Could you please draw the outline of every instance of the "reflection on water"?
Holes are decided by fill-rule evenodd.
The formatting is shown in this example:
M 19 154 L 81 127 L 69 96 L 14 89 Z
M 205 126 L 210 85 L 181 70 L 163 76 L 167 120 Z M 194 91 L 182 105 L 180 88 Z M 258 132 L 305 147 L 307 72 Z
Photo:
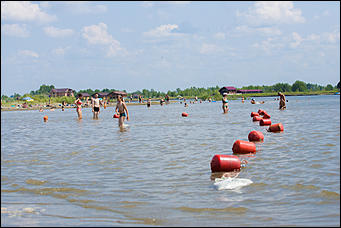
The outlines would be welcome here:
M 264 97 L 265 103 L 253 105 L 248 102 L 243 103 L 239 100 L 231 100 L 229 106 L 230 110 L 227 115 L 222 115 L 221 102 L 190 104 L 187 108 L 180 104 L 141 106 L 128 106 L 130 117 L 127 128 L 119 128 L 117 119 L 112 118 L 113 108 L 102 109 L 98 120 L 93 120 L 91 109 L 83 109 L 83 119 L 78 120 L 76 111 L 71 109 L 50 111 L 1 112 L 1 225 L 6 226 L 118 226 L 126 225 L 169 226 L 263 226 L 340 226 L 340 96 L 313 96 L 308 97 L 288 97 L 287 110 L 278 110 L 278 101 Z M 256 155 L 237 155 L 248 162 L 239 172 L 211 174 L 210 161 L 215 154 L 232 154 L 233 143 L 238 139 L 247 141 L 248 133 L 254 129 L 264 133 L 264 142 L 256 144 Z M 284 133 L 266 132 L 267 126 L 261 126 L 250 118 L 250 113 L 261 109 L 268 111 L 274 124 L 281 122 L 284 126 Z M 246 181 L 241 188 L 226 188 L 219 191 L 213 187 L 216 181 Z M 185 118 L 180 115 L 185 111 L 190 115 Z M 48 123 L 42 120 L 48 114 Z

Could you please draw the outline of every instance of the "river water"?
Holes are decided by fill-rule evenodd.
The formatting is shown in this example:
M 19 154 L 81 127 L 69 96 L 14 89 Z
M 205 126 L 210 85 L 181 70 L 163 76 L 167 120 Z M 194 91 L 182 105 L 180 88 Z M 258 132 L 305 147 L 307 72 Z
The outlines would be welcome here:
M 91 109 L 83 109 L 83 119 L 78 121 L 75 109 L 48 111 L 23 111 L 1 112 L 1 226 L 8 226 L 340 226 L 340 95 L 320 96 L 287 96 L 287 110 L 278 111 L 278 101 L 273 98 L 256 98 L 265 104 L 250 104 L 249 100 L 242 104 L 240 100 L 231 100 L 229 104 L 230 110 L 228 114 L 222 114 L 221 101 L 190 104 L 188 108 L 179 103 L 161 106 L 153 105 L 148 109 L 145 105 L 127 106 L 131 117 L 125 130 L 120 130 L 116 119 L 112 118 L 113 108 L 102 109 L 98 120 L 93 120 Z M 242 187 L 218 190 L 214 185 L 215 181 L 210 169 L 210 161 L 215 154 L 232 154 L 233 143 L 239 139 L 248 141 L 248 133 L 253 130 L 261 131 L 265 135 L 264 143 L 256 143 L 257 151 L 255 155 L 239 157 L 249 162 L 236 179 L 247 179 L 253 183 Z M 272 123 L 283 123 L 284 131 L 280 133 L 266 132 L 267 127 L 251 120 L 250 113 L 265 109 L 271 116 Z M 189 117 L 182 117 L 181 112 L 187 112 Z M 48 122 L 43 121 L 43 115 L 48 115 Z

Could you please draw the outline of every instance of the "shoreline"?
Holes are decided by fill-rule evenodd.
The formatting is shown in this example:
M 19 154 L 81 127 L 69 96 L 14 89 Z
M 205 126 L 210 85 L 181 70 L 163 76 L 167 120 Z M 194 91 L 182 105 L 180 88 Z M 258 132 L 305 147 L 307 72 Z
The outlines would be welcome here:
M 41 107 L 37 106 L 35 107 L 31 107 L 25 108 L 19 107 L 21 108 L 13 107 L 1 107 L 1 112 L 3 111 L 7 112 L 8 111 L 28 111 L 35 110 L 39 111 Z M 53 106 L 51 107 L 42 107 L 43 111 L 43 112 L 48 110 L 49 112 L 52 108 L 56 110 L 62 109 L 62 107 L 60 106 Z M 127 107 L 128 106 L 137 105 L 144 105 L 148 104 L 146 102 L 142 103 L 132 103 L 126 102 Z M 63 108 L 66 109 L 76 109 L 76 106 L 69 107 L 67 106 Z M 160 102 L 154 102 L 152 100 L 151 104 L 154 105 L 160 105 Z M 107 105 L 106 108 L 113 107 L 113 108 L 116 106 L 111 104 L 109 105 Z M 84 109 L 90 108 L 92 107 L 86 106 L 85 106 L 81 108 Z M 172 101 L 171 99 L 170 104 L 178 102 L 179 101 Z M 103 105 L 100 109 L 104 109 Z

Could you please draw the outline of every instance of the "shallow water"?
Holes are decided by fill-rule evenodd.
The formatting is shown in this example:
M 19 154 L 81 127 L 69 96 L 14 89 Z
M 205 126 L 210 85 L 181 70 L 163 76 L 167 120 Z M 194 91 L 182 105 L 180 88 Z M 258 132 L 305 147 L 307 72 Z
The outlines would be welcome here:
M 129 126 L 121 131 L 116 120 L 112 118 L 113 108 L 102 109 L 98 120 L 93 120 L 91 109 L 83 109 L 83 120 L 78 121 L 75 109 L 48 111 L 25 111 L 1 112 L 1 226 L 290 226 L 340 226 L 340 96 L 330 95 L 326 96 L 288 96 L 287 110 L 278 111 L 278 102 L 271 98 L 257 98 L 257 100 L 266 100 L 265 104 L 251 105 L 248 99 L 244 104 L 239 100 L 229 101 L 230 110 L 228 114 L 222 114 L 221 102 L 190 104 L 186 108 L 181 104 L 142 106 L 128 106 L 131 120 L 126 122 Z M 239 156 L 249 162 L 237 177 L 250 180 L 252 184 L 236 189 L 217 190 L 211 177 L 210 162 L 214 154 L 232 154 L 232 145 L 237 139 L 246 140 L 251 130 L 259 130 L 265 135 L 264 143 L 256 143 L 257 153 L 252 156 Z M 266 132 L 267 127 L 251 121 L 250 112 L 257 112 L 260 108 L 266 110 L 271 116 L 272 123 L 282 123 L 285 131 L 281 133 Z M 181 117 L 181 112 L 188 112 L 188 118 Z M 48 122 L 43 122 L 43 115 L 48 115 Z

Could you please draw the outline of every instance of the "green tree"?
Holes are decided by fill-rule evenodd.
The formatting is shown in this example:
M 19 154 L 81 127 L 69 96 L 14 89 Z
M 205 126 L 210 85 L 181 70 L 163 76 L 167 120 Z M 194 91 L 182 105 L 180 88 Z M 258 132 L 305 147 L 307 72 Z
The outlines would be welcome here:
M 292 91 L 295 92 L 297 91 L 302 92 L 307 91 L 307 87 L 305 82 L 297 80 L 297 81 L 294 82 L 292 86 Z
M 326 91 L 330 91 L 333 90 L 333 86 L 330 84 L 328 84 L 325 89 Z
M 340 90 L 340 80 L 336 86 L 337 88 L 338 89 Z

